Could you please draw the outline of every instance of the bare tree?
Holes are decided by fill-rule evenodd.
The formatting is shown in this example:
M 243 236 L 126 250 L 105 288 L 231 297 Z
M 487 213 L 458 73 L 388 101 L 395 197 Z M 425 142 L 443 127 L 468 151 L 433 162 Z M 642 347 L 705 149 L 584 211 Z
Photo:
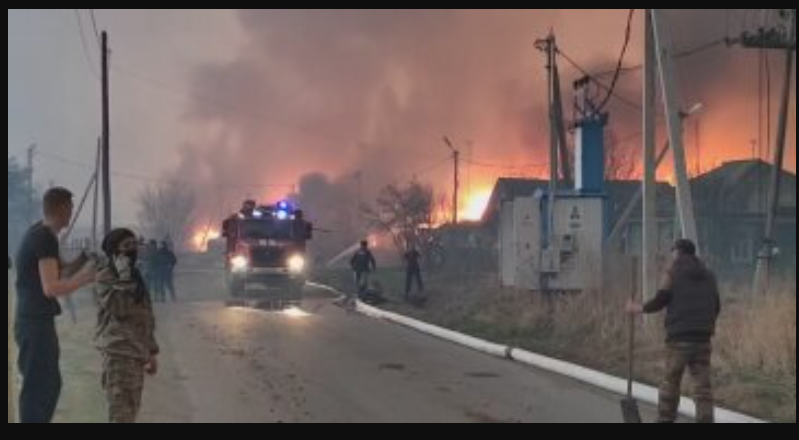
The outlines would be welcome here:
M 402 254 L 409 245 L 414 245 L 418 246 L 422 244 L 424 231 L 429 230 L 433 217 L 434 196 L 432 187 L 413 182 L 405 186 L 389 185 L 381 191 L 376 201 L 376 208 L 365 207 L 364 212 L 371 222 L 374 228 L 390 235 L 398 252 Z
M 640 145 L 635 142 L 627 142 L 619 138 L 612 130 L 607 130 L 605 137 L 605 173 L 607 181 L 630 180 L 640 177 L 640 170 L 639 164 L 641 158 Z
M 167 183 L 159 186 L 151 186 L 144 189 L 139 196 L 139 210 L 138 214 L 140 225 L 144 234 L 155 239 L 170 240 L 179 245 L 185 244 L 190 236 L 192 226 L 195 220 L 197 201 L 195 193 L 184 185 L 176 183 Z

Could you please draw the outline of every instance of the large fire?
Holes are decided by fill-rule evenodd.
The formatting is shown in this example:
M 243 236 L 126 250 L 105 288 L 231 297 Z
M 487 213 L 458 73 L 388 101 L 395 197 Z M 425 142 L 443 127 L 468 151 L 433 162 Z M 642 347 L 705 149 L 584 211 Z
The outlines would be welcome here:
M 221 238 L 221 231 L 210 227 L 204 227 L 199 229 L 192 235 L 191 240 L 192 249 L 196 252 L 201 253 L 207 252 L 209 247 L 209 243 L 220 238 Z
M 477 221 L 481 220 L 491 199 L 492 191 L 491 189 L 484 189 L 476 191 L 469 195 L 465 205 L 459 214 L 459 218 L 465 221 Z

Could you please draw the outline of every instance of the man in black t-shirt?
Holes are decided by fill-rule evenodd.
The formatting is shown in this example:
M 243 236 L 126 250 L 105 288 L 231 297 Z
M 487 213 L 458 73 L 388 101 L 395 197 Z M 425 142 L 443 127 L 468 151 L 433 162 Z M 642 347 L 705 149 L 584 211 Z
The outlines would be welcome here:
M 69 225 L 73 209 L 72 194 L 64 188 L 53 188 L 46 193 L 43 200 L 44 220 L 32 226 L 25 234 L 16 257 L 17 276 L 16 285 L 17 294 L 15 336 L 19 350 L 18 359 L 19 372 L 23 379 L 19 405 L 21 423 L 51 423 L 58 403 L 62 384 L 60 370 L 60 348 L 54 319 L 61 314 L 58 298 L 67 296 L 92 282 L 95 276 L 93 265 L 88 265 L 66 279 L 60 258 L 58 234 Z

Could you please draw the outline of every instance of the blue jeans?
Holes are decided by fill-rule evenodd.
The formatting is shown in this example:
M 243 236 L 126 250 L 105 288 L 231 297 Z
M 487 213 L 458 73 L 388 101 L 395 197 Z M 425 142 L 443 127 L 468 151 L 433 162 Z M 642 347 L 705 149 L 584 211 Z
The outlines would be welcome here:
M 19 350 L 18 361 L 18 367 L 22 380 L 22 385 L 19 400 L 20 422 L 24 424 L 46 424 L 52 421 L 61 395 L 62 381 L 60 369 L 60 347 L 54 319 L 26 319 L 22 318 L 16 322 L 15 331 L 15 338 Z
M 354 275 L 355 286 L 357 294 L 356 298 L 360 298 L 369 288 L 371 273 L 369 272 L 355 272 Z

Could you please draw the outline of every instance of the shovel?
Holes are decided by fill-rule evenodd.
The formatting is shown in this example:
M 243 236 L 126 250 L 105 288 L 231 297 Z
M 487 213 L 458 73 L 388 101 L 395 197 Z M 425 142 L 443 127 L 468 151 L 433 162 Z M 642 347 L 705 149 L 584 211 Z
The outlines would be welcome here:
M 621 407 L 623 418 L 625 424 L 641 424 L 642 420 L 639 405 L 633 395 L 634 368 L 635 354 L 635 334 L 636 320 L 634 315 L 629 314 L 628 353 L 628 379 L 627 394 L 621 402 Z M 637 296 L 636 294 L 638 282 L 637 277 L 637 271 L 638 265 L 633 262 L 631 274 L 631 297 L 634 302 Z

